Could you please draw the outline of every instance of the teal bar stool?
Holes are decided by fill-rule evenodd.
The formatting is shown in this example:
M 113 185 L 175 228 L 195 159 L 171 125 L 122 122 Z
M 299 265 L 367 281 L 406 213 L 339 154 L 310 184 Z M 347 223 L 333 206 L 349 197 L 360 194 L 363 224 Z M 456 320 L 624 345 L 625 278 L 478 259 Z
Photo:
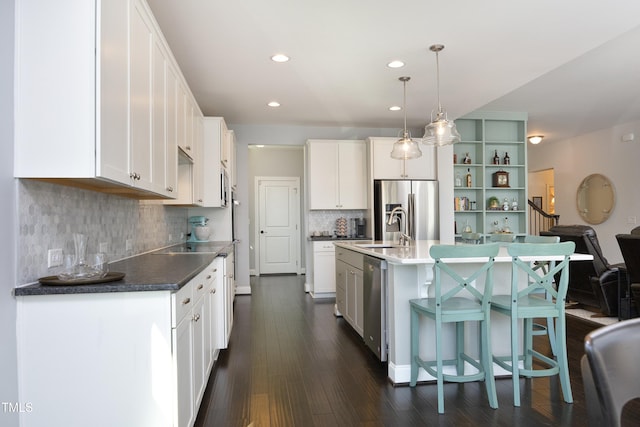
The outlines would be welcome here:
M 537 336 L 548 335 L 552 353 L 555 357 L 556 353 L 555 340 L 555 318 L 546 318 L 546 325 L 533 322 L 531 334 Z M 559 236 L 550 236 L 526 235 L 524 238 L 524 243 L 559 243 L 560 240 Z M 534 262 L 534 269 L 542 269 L 548 272 L 549 266 L 549 262 Z M 542 292 L 548 300 L 553 300 L 550 294 L 546 292 Z
M 575 250 L 575 242 L 565 242 L 561 243 L 513 243 L 507 249 L 512 258 L 511 295 L 494 295 L 491 301 L 491 309 L 510 317 L 511 328 L 511 355 L 502 357 L 493 357 L 494 362 L 512 373 L 514 400 L 514 406 L 520 406 L 519 376 L 536 377 L 559 375 L 562 390 L 565 402 L 573 403 L 568 367 L 566 344 L 565 300 L 568 286 L 569 272 L 569 257 Z M 557 354 L 555 360 L 533 350 L 531 332 L 533 319 L 542 317 L 556 318 L 555 345 Z M 524 322 L 523 333 L 523 348 L 519 349 L 519 333 L 518 322 L 521 318 Z M 528 285 L 519 291 L 520 273 L 527 276 Z M 549 271 L 534 267 L 533 261 L 549 263 Z M 541 291 L 551 295 L 551 300 L 532 295 Z M 534 357 L 547 367 L 537 369 L 533 368 Z M 554 278 L 557 274 L 560 280 L 554 288 Z M 519 367 L 521 360 L 524 367 Z
M 411 370 L 410 386 L 414 387 L 417 382 L 419 366 L 437 379 L 438 405 L 438 413 L 444 413 L 444 381 L 456 382 L 485 381 L 490 408 L 498 407 L 493 369 L 490 330 L 490 302 L 493 286 L 493 269 L 494 259 L 500 247 L 494 243 L 481 245 L 436 245 L 431 247 L 430 254 L 435 261 L 434 272 L 435 297 L 410 300 Z M 436 361 L 423 361 L 419 355 L 419 325 L 420 315 L 435 320 L 435 341 Z M 464 323 L 467 321 L 479 322 L 480 329 L 479 350 L 479 361 L 466 354 L 464 346 Z M 443 323 L 456 323 L 456 359 L 443 360 L 443 338 L 442 333 Z M 463 260 L 473 258 L 471 262 L 479 264 L 478 268 L 467 276 L 458 272 L 461 266 L 470 266 Z M 456 367 L 456 374 L 444 374 L 443 369 L 444 365 Z M 474 372 L 464 374 L 465 362 L 474 367 Z M 484 274 L 484 287 L 482 291 L 476 288 L 476 280 L 481 281 Z M 447 283 L 443 288 L 443 274 L 452 279 L 452 284 Z

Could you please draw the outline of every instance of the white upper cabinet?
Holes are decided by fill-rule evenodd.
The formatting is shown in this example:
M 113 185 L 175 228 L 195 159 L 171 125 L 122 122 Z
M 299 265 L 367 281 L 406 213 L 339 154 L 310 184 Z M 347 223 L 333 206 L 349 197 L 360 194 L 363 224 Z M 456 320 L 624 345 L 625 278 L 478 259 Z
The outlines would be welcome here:
M 230 149 L 229 160 L 230 160 L 228 169 L 229 173 L 230 183 L 231 188 L 235 190 L 237 186 L 237 182 L 236 151 L 236 147 L 235 132 L 229 128 L 227 135 L 229 142 L 229 151 Z
M 20 178 L 54 179 L 58 182 L 143 198 L 173 198 L 177 196 L 177 143 L 193 138 L 193 134 L 187 134 L 185 101 L 192 107 L 191 117 L 201 115 L 153 16 L 144 0 L 114 0 L 99 2 L 16 0 L 16 121 L 14 175 Z
M 229 137 L 228 130 L 226 124 L 223 120 L 221 125 L 222 129 L 222 134 L 220 142 L 220 161 L 223 167 L 228 170 L 231 165 L 231 141 Z
M 223 170 L 221 159 L 222 146 L 228 131 L 223 117 L 205 117 L 203 120 L 204 137 L 203 138 L 203 179 L 207 184 L 203 196 L 203 206 L 208 207 L 222 207 L 222 187 L 221 175 Z
M 149 191 L 154 190 L 153 173 L 153 166 L 154 146 L 151 133 L 151 114 L 153 102 L 152 89 L 154 85 L 152 81 L 153 69 L 154 39 L 153 30 L 138 1 L 134 0 L 132 4 L 130 19 L 130 60 L 129 64 L 130 70 L 130 98 L 129 102 L 130 114 L 130 129 L 129 144 L 131 164 L 130 169 L 134 185 Z
M 363 140 L 308 140 L 307 145 L 308 183 L 309 209 L 367 209 L 366 158 L 366 146 Z
M 397 138 L 384 138 L 368 138 L 367 142 L 370 146 L 372 173 L 373 179 L 424 179 L 433 180 L 437 179 L 437 175 L 435 147 L 427 146 L 420 144 L 422 155 L 420 158 L 408 160 L 399 160 L 391 158 L 390 153 Z

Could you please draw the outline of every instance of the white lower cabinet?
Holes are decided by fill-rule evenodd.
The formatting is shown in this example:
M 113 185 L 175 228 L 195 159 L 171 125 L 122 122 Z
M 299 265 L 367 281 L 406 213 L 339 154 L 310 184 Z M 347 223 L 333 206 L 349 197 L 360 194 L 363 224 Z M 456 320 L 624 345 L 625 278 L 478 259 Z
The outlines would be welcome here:
M 328 293 L 332 293 L 336 292 L 336 278 L 335 255 L 335 247 L 331 241 L 322 241 L 320 242 L 313 242 L 313 292 L 314 296 L 318 294 Z
M 193 425 L 220 343 L 220 325 L 228 325 L 227 313 L 218 306 L 227 304 L 220 286 L 225 258 L 220 256 L 177 292 L 161 291 L 17 296 L 17 314 L 19 399 L 32 405 L 34 411 L 20 414 L 20 427 L 60 426 L 71 427 L 97 426 L 188 427 Z
M 364 317 L 363 306 L 364 302 L 363 287 L 363 258 L 362 254 L 340 248 L 335 253 L 336 275 L 336 299 L 337 309 L 360 336 L 363 336 Z
M 235 297 L 234 258 L 233 251 L 224 258 L 224 269 L 223 273 L 224 283 L 223 291 L 224 299 L 224 323 L 222 327 L 223 340 L 221 344 L 220 348 L 227 348 L 229 343 L 230 336 L 233 325 L 233 317 L 234 313 L 233 309 Z
M 173 332 L 173 340 L 174 355 L 176 366 L 176 394 L 177 426 L 189 426 L 193 424 L 196 416 L 193 405 L 194 375 L 193 350 L 194 334 L 190 318 L 183 318 Z

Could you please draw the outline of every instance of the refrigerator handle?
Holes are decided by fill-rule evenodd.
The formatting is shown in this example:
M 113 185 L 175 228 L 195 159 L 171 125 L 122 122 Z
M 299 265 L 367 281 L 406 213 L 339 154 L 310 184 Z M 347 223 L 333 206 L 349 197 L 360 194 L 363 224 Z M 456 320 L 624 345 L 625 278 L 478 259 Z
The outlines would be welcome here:
M 408 196 L 408 202 L 407 207 L 408 205 L 406 224 L 406 232 L 414 241 L 416 236 L 415 231 L 415 194 L 411 193 Z

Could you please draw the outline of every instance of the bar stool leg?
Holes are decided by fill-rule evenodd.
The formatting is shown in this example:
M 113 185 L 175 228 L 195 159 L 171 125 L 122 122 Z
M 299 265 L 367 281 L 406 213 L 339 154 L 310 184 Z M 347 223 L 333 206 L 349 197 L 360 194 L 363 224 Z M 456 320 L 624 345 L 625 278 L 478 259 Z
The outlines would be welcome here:
M 419 315 L 417 311 L 412 307 L 410 309 L 410 321 L 411 359 L 411 365 L 410 386 L 413 387 L 417 384 L 418 371 L 418 367 L 417 358 L 419 354 Z

